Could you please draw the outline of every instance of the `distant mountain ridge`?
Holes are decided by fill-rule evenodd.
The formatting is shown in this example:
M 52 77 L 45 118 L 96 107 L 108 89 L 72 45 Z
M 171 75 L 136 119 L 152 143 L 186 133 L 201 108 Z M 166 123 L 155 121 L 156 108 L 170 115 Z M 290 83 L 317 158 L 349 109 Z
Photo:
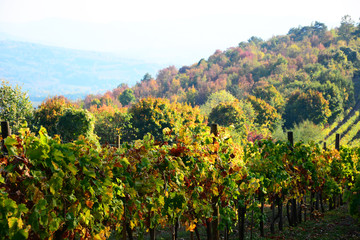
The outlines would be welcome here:
M 32 101 L 41 101 L 48 96 L 59 95 L 63 95 L 71 99 L 83 98 L 86 94 L 102 92 L 115 87 L 122 83 L 125 83 L 131 86 L 141 79 L 146 73 L 154 74 L 163 66 L 138 60 L 122 58 L 116 54 L 95 52 L 69 49 L 42 45 L 33 43 L 8 40 L 3 40 L 0 40 L 0 79 L 8 80 L 12 84 L 17 84 L 27 91 Z

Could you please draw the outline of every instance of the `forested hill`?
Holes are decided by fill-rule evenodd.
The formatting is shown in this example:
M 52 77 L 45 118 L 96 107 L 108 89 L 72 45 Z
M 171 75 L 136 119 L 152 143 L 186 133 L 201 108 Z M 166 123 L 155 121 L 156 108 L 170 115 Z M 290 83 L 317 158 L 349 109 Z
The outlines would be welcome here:
M 184 66 L 178 69 L 173 66 L 160 70 L 155 78 L 148 74 L 132 88 L 133 95 L 138 99 L 149 96 L 167 98 L 173 101 L 184 102 L 194 105 L 203 105 L 208 99 L 211 94 L 222 90 L 226 90 L 239 100 L 248 98 L 249 94 L 255 96 L 256 100 L 261 99 L 275 108 L 277 112 L 281 114 L 287 129 L 295 124 L 307 120 L 324 125 L 332 123 L 354 105 L 359 98 L 360 86 L 360 24 L 353 21 L 349 16 L 344 16 L 338 28 L 330 29 L 322 23 L 316 22 L 308 26 L 301 26 L 290 29 L 287 35 L 275 36 L 265 41 L 257 37 L 252 37 L 246 42 L 242 42 L 236 47 L 232 47 L 224 51 L 218 50 L 207 59 L 202 59 L 198 62 L 190 66 Z M 96 104 L 116 102 L 126 87 L 115 89 L 102 96 L 89 95 L 85 100 L 86 107 Z

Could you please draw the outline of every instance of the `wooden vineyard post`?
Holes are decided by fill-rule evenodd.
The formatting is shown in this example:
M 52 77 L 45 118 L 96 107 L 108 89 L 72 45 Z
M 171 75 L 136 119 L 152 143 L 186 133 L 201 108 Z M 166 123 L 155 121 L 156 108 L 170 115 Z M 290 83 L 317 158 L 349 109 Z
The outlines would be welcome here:
M 238 225 L 239 229 L 239 240 L 244 240 L 245 238 L 245 219 L 246 209 L 246 205 L 242 206 L 242 205 L 239 201 L 238 206 L 239 204 L 238 211 L 238 217 L 239 221 Z
M 211 130 L 210 134 L 214 134 L 215 137 L 213 139 L 213 143 L 217 142 L 216 141 L 216 138 L 215 138 L 218 134 L 218 125 L 216 124 L 212 124 L 211 126 Z
M 293 132 L 289 131 L 288 134 L 288 142 L 289 140 L 291 150 L 293 150 L 294 141 L 293 136 Z
M 280 197 L 278 197 L 278 202 L 277 200 L 278 207 L 279 223 L 278 222 L 279 231 L 283 231 L 283 205 L 282 201 Z
M 3 139 L 1 143 L 1 146 L 4 153 L 7 154 L 8 152 L 8 151 L 5 146 L 4 143 L 5 138 L 6 138 L 11 135 L 11 130 L 9 126 L 9 123 L 6 121 L 2 121 L 1 123 L 1 127 L 2 139 Z
M 116 148 L 120 149 L 121 141 L 120 135 L 117 135 L 116 138 Z
M 335 149 L 339 151 L 340 149 L 340 134 L 336 134 L 336 136 Z
M 340 134 L 336 134 L 336 139 L 335 146 L 336 150 L 340 151 L 340 142 L 341 138 Z M 335 201 L 334 202 L 334 206 L 335 208 L 340 205 L 343 205 L 343 198 L 341 193 L 339 196 L 339 200 L 337 206 L 335 202 Z M 335 198 L 334 196 L 334 200 L 337 198 Z
M 275 210 L 276 204 L 275 206 L 275 201 L 274 199 L 271 205 L 272 214 L 272 218 L 271 222 L 270 227 L 271 234 L 275 234 L 275 222 L 276 218 L 275 214 Z
M 122 235 L 121 233 L 122 240 L 126 240 L 127 238 L 127 232 L 130 240 L 134 239 L 132 238 L 131 227 L 130 229 L 128 222 L 127 224 L 126 211 L 126 197 L 123 197 L 122 200 L 123 201 L 124 213 L 123 212 L 124 216 L 123 222 Z M 120 137 L 118 134 L 116 137 L 116 148 L 119 149 L 120 149 Z
M 298 213 L 297 212 L 297 203 L 296 198 L 294 198 L 290 200 L 291 206 L 291 214 L 290 216 L 293 227 L 297 225 L 297 217 Z M 288 140 L 290 144 L 290 148 L 292 152 L 293 150 L 294 143 L 293 132 L 289 131 L 288 134 Z M 301 212 L 301 209 L 300 210 Z
M 218 240 L 220 239 L 219 228 L 219 220 L 220 216 L 219 209 L 218 201 L 218 197 L 213 196 L 212 199 L 213 217 L 212 224 L 211 222 L 212 230 L 212 240 Z M 210 134 L 212 134 L 216 137 L 213 138 L 213 144 L 217 143 L 216 142 L 216 138 L 218 134 L 218 125 L 216 124 L 212 124 L 211 126 L 211 130 Z
M 262 192 L 260 192 L 259 195 L 259 199 L 261 203 L 260 208 L 260 215 L 261 213 L 259 228 L 260 226 L 260 236 L 263 237 L 265 236 L 264 229 L 264 222 L 263 218 L 264 214 L 264 197 Z

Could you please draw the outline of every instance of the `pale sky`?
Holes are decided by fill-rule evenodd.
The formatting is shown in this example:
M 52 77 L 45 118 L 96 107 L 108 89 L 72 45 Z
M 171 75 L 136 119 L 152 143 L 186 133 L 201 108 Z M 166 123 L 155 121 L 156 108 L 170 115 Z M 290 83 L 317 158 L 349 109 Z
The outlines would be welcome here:
M 216 0 L 118 0 L 0 0 L 0 33 L 23 40 L 70 48 L 118 53 L 125 57 L 138 59 L 165 64 L 184 65 L 190 65 L 198 61 L 202 58 L 207 58 L 218 49 L 223 50 L 235 46 L 242 41 L 246 41 L 252 36 L 258 36 L 265 40 L 275 35 L 286 34 L 291 27 L 305 26 L 317 21 L 323 22 L 330 28 L 337 27 L 340 23 L 341 17 L 348 14 L 358 24 L 360 15 L 360 0 L 304 0 L 300 1 L 282 0 Z

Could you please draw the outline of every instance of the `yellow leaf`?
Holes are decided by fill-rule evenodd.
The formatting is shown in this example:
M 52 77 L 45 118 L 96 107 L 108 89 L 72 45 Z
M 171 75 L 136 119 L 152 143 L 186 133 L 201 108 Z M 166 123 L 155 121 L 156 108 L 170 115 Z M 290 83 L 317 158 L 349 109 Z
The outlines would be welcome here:
M 218 188 L 216 186 L 212 188 L 212 193 L 213 191 L 214 196 L 218 196 L 219 195 Z
M 246 186 L 245 182 L 242 182 L 240 186 L 240 190 L 245 191 L 246 190 Z
M 16 228 L 20 228 L 21 229 L 23 225 L 23 222 L 21 218 L 12 217 L 8 219 L 8 221 L 9 229 L 13 228 L 16 224 Z
M 130 224 L 130 228 L 133 229 L 134 229 L 135 225 L 135 224 L 131 219 Z

